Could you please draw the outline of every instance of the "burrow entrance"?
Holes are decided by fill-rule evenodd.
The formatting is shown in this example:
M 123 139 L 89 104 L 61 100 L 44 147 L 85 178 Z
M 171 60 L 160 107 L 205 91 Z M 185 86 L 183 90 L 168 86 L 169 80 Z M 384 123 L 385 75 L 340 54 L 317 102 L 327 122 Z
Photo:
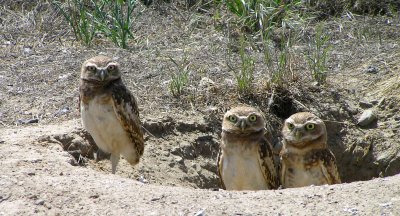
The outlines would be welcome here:
M 132 167 L 122 158 L 117 169 L 117 175 L 135 179 L 150 184 L 212 189 L 220 187 L 216 163 L 219 146 L 221 119 L 224 113 L 221 113 L 219 119 L 209 119 L 198 116 L 189 120 L 176 120 L 167 117 L 159 119 L 144 119 L 145 137 L 146 143 L 145 152 L 140 163 L 136 167 Z M 377 158 L 373 157 L 379 149 L 374 147 L 374 142 L 380 141 L 375 137 L 353 139 L 349 143 L 349 134 L 353 132 L 348 126 L 337 122 L 343 122 L 345 118 L 351 118 L 346 114 L 341 113 L 333 107 L 320 113 L 333 117 L 326 123 L 329 133 L 329 145 L 336 157 L 340 174 L 343 182 L 350 182 L 360 180 L 369 180 L 375 177 L 393 175 L 399 172 L 400 157 Z M 61 145 L 65 151 L 69 152 L 72 156 L 71 164 L 75 166 L 81 166 L 97 170 L 101 172 L 111 173 L 111 164 L 108 159 L 109 155 L 101 152 L 97 147 L 89 134 L 82 129 L 70 133 L 44 137 L 39 141 L 57 143 Z M 283 120 L 295 112 L 306 111 L 305 107 L 294 101 L 290 92 L 281 92 L 275 96 L 272 104 L 267 102 L 259 102 L 262 111 L 269 110 L 266 115 L 269 122 L 267 126 L 270 130 L 269 136 L 275 148 L 279 150 L 280 130 Z M 261 100 L 265 101 L 265 97 L 260 95 L 260 99 L 254 96 L 253 101 Z

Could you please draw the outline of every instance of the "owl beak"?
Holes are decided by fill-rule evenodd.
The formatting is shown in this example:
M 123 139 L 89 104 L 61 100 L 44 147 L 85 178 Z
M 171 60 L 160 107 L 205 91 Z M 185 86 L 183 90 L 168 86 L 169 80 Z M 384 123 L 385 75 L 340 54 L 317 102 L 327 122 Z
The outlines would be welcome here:
M 246 127 L 246 124 L 245 120 L 241 120 L 240 123 L 240 127 L 242 131 L 244 131 Z
M 298 141 L 302 136 L 302 133 L 301 132 L 297 130 L 296 132 L 295 130 L 295 137 Z
M 106 79 L 107 75 L 107 74 L 106 70 L 103 69 L 99 71 L 100 75 L 99 73 L 101 81 L 104 81 Z

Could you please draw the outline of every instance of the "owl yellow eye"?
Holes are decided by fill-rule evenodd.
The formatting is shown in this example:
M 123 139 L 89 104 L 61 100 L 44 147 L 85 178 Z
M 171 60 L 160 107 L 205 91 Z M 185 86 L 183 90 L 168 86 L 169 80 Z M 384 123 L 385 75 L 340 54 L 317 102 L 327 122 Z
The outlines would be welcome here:
M 288 123 L 287 126 L 290 130 L 294 129 L 294 125 L 290 123 Z
M 310 123 L 312 124 L 307 124 L 306 127 L 307 130 L 313 130 L 315 128 L 315 124 L 314 124 Z
M 94 66 L 87 66 L 86 70 L 87 69 L 89 71 L 96 71 L 96 67 Z
M 248 117 L 251 122 L 255 122 L 257 120 L 257 116 L 253 114 L 254 115 L 251 115 Z
M 110 65 L 106 68 L 111 71 L 116 69 L 116 66 L 114 65 Z
M 237 120 L 237 117 L 233 115 L 229 116 L 229 121 L 234 122 L 234 124 Z

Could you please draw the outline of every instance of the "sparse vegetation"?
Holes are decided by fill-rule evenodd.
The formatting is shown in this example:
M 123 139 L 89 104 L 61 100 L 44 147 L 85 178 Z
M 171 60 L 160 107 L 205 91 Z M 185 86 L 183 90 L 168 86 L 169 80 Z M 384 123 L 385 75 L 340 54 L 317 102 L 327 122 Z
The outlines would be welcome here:
M 290 50 L 292 46 L 292 41 L 291 30 L 288 30 L 286 36 L 284 32 L 280 33 L 282 34 L 277 36 L 281 38 L 279 45 L 278 43 L 279 48 L 278 49 L 274 47 L 272 41 L 270 37 L 269 32 L 265 33 L 263 39 L 263 46 L 264 62 L 267 66 L 270 77 L 270 81 L 269 79 L 270 84 L 278 86 L 283 86 L 284 83 L 290 81 L 289 76 L 292 72 L 290 67 L 291 63 L 291 52 Z
M 240 45 L 239 46 L 238 50 L 240 59 L 240 69 L 238 69 L 232 66 L 233 65 L 231 59 L 232 55 L 232 51 L 228 48 L 227 59 L 227 65 L 234 75 L 237 87 L 238 93 L 242 95 L 250 93 L 253 86 L 254 75 L 255 65 L 254 59 L 251 55 L 246 52 L 246 42 L 243 36 L 241 36 L 239 40 Z
M 226 4 L 229 11 L 236 15 L 240 18 L 239 22 L 241 26 L 247 28 L 251 30 L 264 30 L 272 26 L 281 26 L 286 24 L 284 23 L 289 23 L 293 17 L 292 15 L 298 16 L 292 11 L 301 4 L 300 0 L 289 1 L 279 0 L 226 0 Z
M 113 41 L 115 45 L 124 48 L 128 47 L 127 43 L 129 38 L 134 38 L 134 37 L 131 31 L 131 27 L 133 16 L 133 12 L 136 7 L 136 0 L 115 0 L 117 1 L 109 0 L 100 1 L 100 4 L 93 1 L 96 10 L 94 18 L 95 18 L 98 30 L 101 32 Z M 109 11 L 104 9 L 109 8 Z
M 319 24 L 316 28 L 316 32 L 314 37 L 309 39 L 308 48 L 308 52 L 306 56 L 307 61 L 311 72 L 311 76 L 313 80 L 315 80 L 319 84 L 325 84 L 327 77 L 327 61 L 329 57 L 329 53 L 331 46 L 329 42 L 330 38 L 329 34 L 324 30 L 323 24 Z
M 66 20 L 71 27 L 77 41 L 82 41 L 86 45 L 90 46 L 97 30 L 96 25 L 93 19 L 93 16 L 86 5 L 82 1 L 78 0 L 73 0 L 71 1 L 67 1 L 67 7 L 64 7 L 60 1 L 54 1 L 53 4 L 56 8 L 60 10 Z
M 131 31 L 131 27 L 133 16 L 133 11 L 136 7 L 136 0 L 118 0 L 114 1 L 112 0 L 90 1 L 68 0 L 65 7 L 60 1 L 54 1 L 53 4 L 56 8 L 60 10 L 66 20 L 71 27 L 75 36 L 78 41 L 82 41 L 86 45 L 90 46 L 94 37 L 97 33 L 101 33 L 111 40 L 116 46 L 123 48 L 128 48 L 128 39 L 134 37 Z
M 186 56 L 185 56 L 181 64 L 176 61 L 171 57 L 169 57 L 169 58 L 177 68 L 178 69 L 177 71 L 172 73 L 170 78 L 171 78 L 169 83 L 168 86 L 170 92 L 173 96 L 178 97 L 183 93 L 184 89 L 184 87 L 188 84 L 189 80 L 189 67 L 190 63 L 187 60 Z

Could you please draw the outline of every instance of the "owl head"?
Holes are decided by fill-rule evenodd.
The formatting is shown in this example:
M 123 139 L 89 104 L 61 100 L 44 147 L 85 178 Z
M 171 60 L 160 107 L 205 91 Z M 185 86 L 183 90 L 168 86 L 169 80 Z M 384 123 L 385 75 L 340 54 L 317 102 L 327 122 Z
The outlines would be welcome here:
M 233 108 L 226 112 L 223 118 L 222 127 L 222 131 L 238 134 L 247 134 L 257 132 L 264 130 L 265 124 L 265 120 L 263 114 L 257 109 L 253 107 L 247 106 L 239 106 Z
M 111 58 L 104 56 L 97 56 L 87 60 L 82 64 L 81 73 L 81 79 L 88 81 L 88 82 L 100 84 L 109 82 L 120 78 L 121 74 L 119 68 L 119 64 L 111 59 Z
M 285 120 L 282 132 L 284 144 L 296 147 L 301 148 L 308 146 L 315 143 L 323 145 L 326 145 L 327 139 L 327 134 L 326 127 L 323 121 L 319 118 L 313 114 L 308 112 L 300 112 L 290 116 L 289 118 Z

